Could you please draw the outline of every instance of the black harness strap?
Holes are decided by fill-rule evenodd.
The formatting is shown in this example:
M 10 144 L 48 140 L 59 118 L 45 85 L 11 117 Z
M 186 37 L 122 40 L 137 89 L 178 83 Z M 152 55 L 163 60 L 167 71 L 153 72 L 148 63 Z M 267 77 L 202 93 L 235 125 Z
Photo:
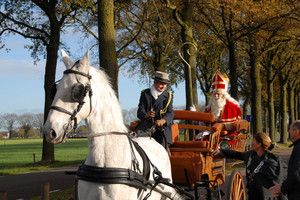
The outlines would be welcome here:
M 140 145 L 136 142 L 132 140 L 131 140 L 135 147 L 137 151 L 140 155 L 142 157 L 143 163 L 143 175 L 146 180 L 149 180 L 150 174 L 150 161 L 147 155 Z
M 133 141 L 132 139 L 128 137 L 129 142 L 132 143 L 142 158 L 143 162 L 143 173 L 142 175 L 130 169 L 120 168 L 106 168 L 86 165 L 84 164 L 80 166 L 77 172 L 78 179 L 92 182 L 112 184 L 124 184 L 142 189 L 147 190 L 147 186 L 153 186 L 149 181 L 150 173 L 150 161 L 147 155 L 137 142 Z
M 146 181 L 145 177 L 130 169 L 120 168 L 110 168 L 106 167 L 104 168 L 86 165 L 81 165 L 77 171 L 77 175 L 80 180 L 83 180 L 93 182 L 111 184 L 124 184 L 138 188 L 143 188 L 141 189 L 147 190 L 147 185 L 151 186 L 151 184 L 147 179 Z
M 62 73 L 67 74 L 68 74 L 72 73 L 84 76 L 88 78 L 89 79 L 93 78 L 92 77 L 91 75 L 78 71 L 72 69 L 68 69 L 66 70 Z M 76 65 L 75 64 L 77 64 L 76 62 L 73 67 L 72 68 Z
M 51 106 L 50 109 L 53 109 L 67 114 L 72 116 L 74 114 L 70 112 L 63 108 L 56 106 Z

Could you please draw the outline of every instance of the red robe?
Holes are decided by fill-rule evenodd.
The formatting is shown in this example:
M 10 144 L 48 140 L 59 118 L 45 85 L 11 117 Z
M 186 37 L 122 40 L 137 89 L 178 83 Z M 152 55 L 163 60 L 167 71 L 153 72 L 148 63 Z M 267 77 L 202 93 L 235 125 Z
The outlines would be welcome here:
M 241 119 L 241 111 L 240 107 L 236 104 L 232 102 L 228 101 L 228 99 L 226 99 L 226 103 L 224 107 L 221 111 L 219 119 L 216 122 L 224 124 L 224 129 L 229 131 L 233 129 L 233 122 L 237 121 Z M 211 108 L 209 108 L 204 111 L 206 112 L 211 112 Z

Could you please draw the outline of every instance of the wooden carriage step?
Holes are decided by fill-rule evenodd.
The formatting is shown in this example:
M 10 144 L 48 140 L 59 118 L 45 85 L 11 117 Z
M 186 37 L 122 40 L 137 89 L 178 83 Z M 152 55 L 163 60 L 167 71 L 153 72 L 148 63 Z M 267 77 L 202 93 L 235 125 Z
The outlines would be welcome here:
M 213 160 L 214 167 L 215 166 L 222 166 L 223 164 L 223 159 L 221 160 Z
M 215 176 L 219 174 L 225 173 L 224 172 L 222 165 L 221 167 L 212 168 L 212 175 Z

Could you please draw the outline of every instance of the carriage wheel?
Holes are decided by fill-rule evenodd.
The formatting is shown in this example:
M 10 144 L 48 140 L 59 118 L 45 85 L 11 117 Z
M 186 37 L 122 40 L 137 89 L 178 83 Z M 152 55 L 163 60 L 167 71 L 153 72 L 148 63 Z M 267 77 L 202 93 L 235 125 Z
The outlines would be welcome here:
M 241 173 L 237 170 L 234 170 L 231 174 L 230 176 L 229 183 L 227 191 L 227 200 L 246 200 L 245 188 Z
M 219 143 L 219 148 L 222 149 L 231 149 L 230 143 L 228 141 L 224 140 Z

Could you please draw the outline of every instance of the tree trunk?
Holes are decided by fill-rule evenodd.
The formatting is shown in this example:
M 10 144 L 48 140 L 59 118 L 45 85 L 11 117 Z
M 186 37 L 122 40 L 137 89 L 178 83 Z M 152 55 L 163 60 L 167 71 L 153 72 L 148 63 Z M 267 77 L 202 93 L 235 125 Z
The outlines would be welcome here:
M 251 98 L 250 100 L 249 96 L 247 96 L 244 102 L 243 107 L 243 119 L 246 119 L 246 116 L 248 112 L 248 105 L 249 105 Z
M 264 108 L 264 122 L 263 131 L 264 133 L 268 133 L 268 109 L 265 105 Z
M 276 138 L 276 134 L 280 132 L 280 110 L 279 112 L 280 108 L 280 105 L 276 106 L 274 106 L 275 114 L 274 118 L 275 116 L 275 140 L 277 143 L 278 139 Z
M 289 107 L 288 105 L 289 115 L 289 126 L 288 126 L 289 128 L 291 124 L 295 119 L 294 105 L 295 96 L 293 83 L 289 82 L 288 85 L 288 96 L 289 104 L 288 102 Z
M 279 73 L 279 77 L 281 89 L 280 92 L 281 92 L 280 99 L 280 142 L 284 144 L 287 144 L 288 132 L 287 133 L 288 128 L 287 121 L 287 91 L 286 86 L 287 88 L 287 82 L 283 80 L 282 73 Z
M 13 131 L 9 131 L 9 139 L 12 139 Z
M 237 71 L 236 60 L 235 51 L 236 51 L 234 42 L 230 41 L 229 46 L 228 44 L 229 56 L 229 78 L 231 86 L 230 91 L 231 96 L 236 99 L 238 100 L 238 78 Z
M 111 79 L 112 86 L 118 96 L 118 73 L 119 69 L 117 61 L 117 56 L 115 46 L 115 40 L 114 17 L 114 0 L 98 0 L 98 24 L 99 46 L 99 51 L 100 65 L 105 71 Z
M 275 135 L 278 134 L 279 134 L 279 143 L 280 141 L 280 133 L 281 125 L 280 120 L 281 122 L 280 109 L 280 103 L 279 101 L 279 105 L 275 107 L 275 129 L 276 127 L 275 131 Z M 277 137 L 275 141 L 278 141 Z
M 190 106 L 194 105 L 193 97 L 192 76 L 192 68 L 190 64 L 188 66 L 185 62 L 184 64 L 185 68 L 185 81 L 186 99 L 186 110 L 189 110 Z M 189 58 L 190 56 L 186 53 L 188 48 L 184 48 L 184 59 L 189 61 L 190 60 Z
M 300 105 L 299 102 L 300 98 L 300 94 L 299 96 L 296 88 L 295 90 L 296 91 L 295 94 L 295 119 L 299 119 L 299 115 L 300 107 L 299 109 Z
M 297 115 L 296 119 L 299 119 L 300 117 L 300 95 L 299 94 L 300 92 L 297 92 Z
M 186 93 L 186 109 L 188 110 L 190 106 L 194 105 L 198 107 L 197 81 L 196 72 L 196 54 L 195 49 L 193 45 L 184 45 L 183 48 L 184 55 L 183 56 L 185 60 L 189 63 L 190 67 L 184 63 L 185 68 L 184 73 L 185 73 Z M 181 26 L 181 36 L 183 43 L 189 42 L 194 44 L 193 31 L 193 19 L 194 7 L 194 3 L 188 0 L 184 0 L 184 7 L 182 10 L 175 5 L 174 5 L 168 0 L 166 0 L 166 6 L 171 9 L 172 9 L 173 13 L 173 17 L 176 22 Z M 187 51 L 188 48 L 189 54 Z
M 262 118 L 261 114 L 262 110 L 261 101 L 261 94 L 262 96 L 261 90 L 262 86 L 260 76 L 260 67 L 258 59 L 256 55 L 255 56 L 255 51 L 250 49 L 250 54 L 249 52 L 250 60 L 250 64 L 251 70 L 250 74 L 252 85 L 252 96 L 251 107 L 251 111 L 253 122 L 252 121 L 253 127 L 253 133 L 257 133 L 262 132 Z
M 268 121 L 269 135 L 273 143 L 276 142 L 275 139 L 275 121 L 274 104 L 274 96 L 273 85 L 273 81 L 272 66 L 268 66 L 270 67 L 267 67 L 267 85 L 268 103 L 268 113 L 269 113 L 268 117 Z
M 185 70 L 186 90 L 186 108 L 188 111 L 190 106 L 194 105 L 198 107 L 197 81 L 196 74 L 196 53 L 195 49 L 193 45 L 185 45 L 184 48 L 184 57 L 187 62 L 188 60 L 189 66 L 185 64 Z M 184 9 L 182 11 L 182 18 L 183 23 L 181 32 L 183 43 L 188 42 L 193 43 L 193 6 L 194 8 L 193 3 L 187 2 L 186 0 Z
M 55 78 L 57 62 L 59 46 L 60 31 L 60 27 L 54 27 L 56 28 L 51 28 L 51 34 L 49 44 L 47 47 L 47 54 L 46 63 L 44 88 L 45 90 L 45 98 L 44 117 L 44 123 L 46 121 L 52 101 L 50 93 L 51 89 L 55 82 Z M 43 143 L 42 162 L 45 163 L 49 163 L 54 162 L 55 159 L 54 154 L 54 144 L 50 143 L 49 144 L 46 140 L 45 135 L 43 135 Z

